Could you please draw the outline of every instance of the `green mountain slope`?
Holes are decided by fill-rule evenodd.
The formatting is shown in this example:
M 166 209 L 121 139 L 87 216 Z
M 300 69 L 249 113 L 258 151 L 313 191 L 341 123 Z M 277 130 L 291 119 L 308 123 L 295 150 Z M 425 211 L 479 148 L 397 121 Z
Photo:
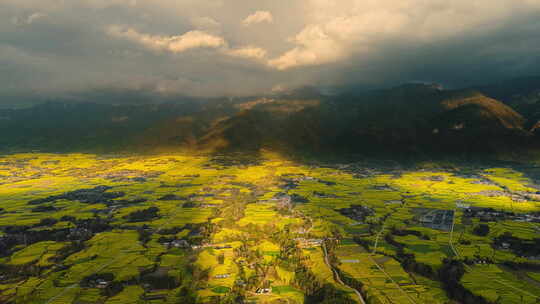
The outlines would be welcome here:
M 298 92 L 282 96 L 208 100 L 146 105 L 66 104 L 47 104 L 28 109 L 0 111 L 0 130 L 5 136 L 0 139 L 2 149 L 35 149 L 55 151 L 80 150 L 120 151 L 136 149 L 149 150 L 189 148 L 204 151 L 255 151 L 263 147 L 282 150 L 297 151 L 415 153 L 420 151 L 450 153 L 460 152 L 491 151 L 527 145 L 531 138 L 525 118 L 507 105 L 475 90 L 442 90 L 437 85 L 409 84 L 390 89 L 360 93 L 345 93 L 335 96 L 322 96 L 309 89 L 309 94 Z
M 409 85 L 387 90 L 367 93 L 359 96 L 346 95 L 312 101 L 275 100 L 245 110 L 221 122 L 210 129 L 200 142 L 203 146 L 231 149 L 259 148 L 263 146 L 271 146 L 290 149 L 367 151 L 368 150 L 400 149 L 400 151 L 440 149 L 448 146 L 459 149 L 457 145 L 461 143 L 464 150 L 480 148 L 491 149 L 502 141 L 520 140 L 528 135 L 524 128 L 525 119 L 505 104 L 474 91 L 443 91 L 433 86 L 419 85 Z
M 531 130 L 540 120 L 540 77 L 527 77 L 514 79 L 476 88 L 479 91 L 486 95 L 502 101 L 510 106 L 522 115 L 527 119 L 526 127 Z

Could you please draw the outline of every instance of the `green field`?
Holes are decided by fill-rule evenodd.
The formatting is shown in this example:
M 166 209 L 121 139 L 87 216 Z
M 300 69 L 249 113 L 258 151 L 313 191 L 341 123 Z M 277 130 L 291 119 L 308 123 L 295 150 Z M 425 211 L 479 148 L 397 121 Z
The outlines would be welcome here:
M 527 253 L 533 252 L 540 229 L 540 223 L 513 218 L 485 219 L 467 216 L 463 205 L 517 215 L 540 211 L 540 202 L 534 200 L 534 179 L 514 168 L 458 165 L 443 169 L 433 164 L 402 169 L 378 168 L 374 165 L 343 166 L 293 161 L 278 154 L 262 151 L 260 158 L 250 163 L 232 165 L 220 162 L 207 155 L 176 155 L 102 156 L 86 154 L 16 154 L 0 157 L 0 236 L 7 244 L 0 258 L 0 303 L 234 303 L 240 299 L 262 303 L 305 303 L 324 296 L 340 303 L 359 303 L 354 288 L 361 292 L 367 303 L 450 303 L 457 300 L 445 287 L 444 279 L 437 275 L 451 259 L 462 264 L 464 272 L 458 284 L 470 294 L 496 303 L 536 303 L 540 296 L 540 261 Z M 430 228 L 423 217 L 432 210 L 454 210 L 454 216 L 447 229 Z M 509 232 L 513 240 L 530 246 L 501 248 L 495 241 Z M 357 205 L 370 211 L 360 218 L 346 212 Z M 484 236 L 476 234 L 475 227 L 486 224 L 490 231 Z M 290 204 L 283 204 L 279 197 L 284 194 L 291 196 Z M 321 243 L 329 247 L 326 257 Z

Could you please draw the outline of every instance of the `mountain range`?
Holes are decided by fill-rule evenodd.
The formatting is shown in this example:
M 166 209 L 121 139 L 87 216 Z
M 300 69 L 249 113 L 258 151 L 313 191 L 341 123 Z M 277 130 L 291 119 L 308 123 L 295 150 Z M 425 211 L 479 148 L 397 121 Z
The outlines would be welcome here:
M 535 149 L 540 143 L 540 76 L 510 80 L 483 86 L 449 90 L 435 84 L 407 84 L 392 88 L 360 92 L 349 90 L 332 95 L 323 95 L 314 88 L 306 88 L 274 95 L 234 98 L 181 98 L 160 103 L 117 103 L 102 96 L 95 102 L 78 102 L 52 101 L 21 109 L 0 109 L 0 149 L 4 151 L 23 151 L 36 150 L 57 152 L 78 151 L 106 152 L 134 150 L 141 151 L 153 151 L 167 149 L 184 149 L 219 152 L 228 151 L 254 151 L 265 148 L 287 151 L 307 151 L 388 154 L 502 152 L 520 149 Z

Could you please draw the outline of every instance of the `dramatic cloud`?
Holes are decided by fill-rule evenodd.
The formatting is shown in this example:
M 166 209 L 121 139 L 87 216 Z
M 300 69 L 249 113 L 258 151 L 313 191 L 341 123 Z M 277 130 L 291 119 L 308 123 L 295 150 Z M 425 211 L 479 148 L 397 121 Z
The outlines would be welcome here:
M 262 59 L 266 56 L 267 52 L 267 51 L 259 47 L 247 46 L 248 47 L 243 47 L 235 49 L 228 51 L 228 54 L 232 56 L 247 58 L 251 58 Z
M 313 22 L 309 24 L 291 40 L 297 46 L 271 61 L 270 65 L 281 70 L 299 66 L 324 64 L 337 61 L 355 53 L 366 53 L 378 51 L 379 43 L 387 39 L 403 40 L 420 46 L 478 34 L 478 31 L 490 31 L 503 25 L 519 15 L 530 12 L 539 13 L 540 1 L 530 0 L 502 0 L 495 3 L 485 0 L 471 1 L 428 1 L 411 0 L 398 2 L 388 0 L 366 1 L 350 1 L 346 7 L 328 1 L 312 0 Z
M 223 38 L 200 31 L 190 31 L 184 34 L 177 36 L 166 36 L 152 35 L 140 33 L 130 27 L 125 29 L 119 26 L 112 26 L 108 28 L 107 33 L 112 36 L 118 37 L 138 43 L 150 49 L 161 51 L 165 50 L 175 53 L 180 53 L 190 49 L 201 48 L 218 48 L 226 45 L 225 41 Z
M 298 45 L 298 46 L 282 55 L 278 58 L 269 61 L 269 65 L 280 70 L 285 70 L 292 67 L 307 65 L 316 65 L 335 61 L 344 56 L 345 52 L 344 47 L 324 30 L 320 26 L 312 25 L 307 27 L 294 37 L 291 41 Z
M 539 73 L 540 63 L 540 0 L 430 0 L 344 0 L 338 1 L 316 0 L 291 0 L 286 4 L 273 0 L 246 1 L 236 0 L 82 0 L 76 1 L 54 0 L 2 0 L 0 4 L 0 84 L 0 104 L 5 96 L 16 96 L 30 92 L 47 96 L 70 94 L 77 91 L 106 89 L 149 90 L 165 94 L 179 93 L 193 95 L 240 95 L 270 92 L 274 89 L 312 85 L 324 87 L 358 84 L 369 87 L 398 84 L 409 81 L 439 81 L 449 85 L 465 85 Z
M 111 26 L 106 30 L 110 36 L 128 40 L 141 45 L 148 49 L 158 51 L 167 51 L 173 53 L 181 53 L 192 49 L 205 48 L 218 50 L 222 54 L 240 58 L 253 59 L 261 59 L 265 58 L 267 51 L 259 47 L 251 46 L 247 46 L 230 49 L 227 42 L 221 37 L 213 35 L 200 31 L 191 31 L 181 35 L 173 36 L 152 35 L 141 33 L 131 28 L 124 28 L 120 26 Z
M 253 24 L 264 23 L 262 22 L 272 23 L 273 21 L 273 17 L 271 13 L 267 11 L 256 11 L 256 12 L 250 15 L 243 20 L 243 25 L 248 26 Z

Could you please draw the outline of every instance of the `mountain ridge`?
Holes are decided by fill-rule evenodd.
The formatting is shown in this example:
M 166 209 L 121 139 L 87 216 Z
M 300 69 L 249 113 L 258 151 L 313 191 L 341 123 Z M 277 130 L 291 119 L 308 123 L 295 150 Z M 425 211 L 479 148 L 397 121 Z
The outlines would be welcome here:
M 332 95 L 317 94 L 313 88 L 295 91 L 295 93 L 247 98 L 227 98 L 195 101 L 189 100 L 174 103 L 127 105 L 49 103 L 19 110 L 0 110 L 0 129 L 7 135 L 0 140 L 3 149 L 29 148 L 48 149 L 41 144 L 46 142 L 51 150 L 119 150 L 132 149 L 151 150 L 164 148 L 175 149 L 188 149 L 212 152 L 255 150 L 263 148 L 283 149 L 289 151 L 346 151 L 351 152 L 382 151 L 454 153 L 477 151 L 496 151 L 511 146 L 526 146 L 533 138 L 531 130 L 538 131 L 528 118 L 514 110 L 511 103 L 499 101 L 475 88 L 447 90 L 436 84 L 411 83 L 388 89 Z

